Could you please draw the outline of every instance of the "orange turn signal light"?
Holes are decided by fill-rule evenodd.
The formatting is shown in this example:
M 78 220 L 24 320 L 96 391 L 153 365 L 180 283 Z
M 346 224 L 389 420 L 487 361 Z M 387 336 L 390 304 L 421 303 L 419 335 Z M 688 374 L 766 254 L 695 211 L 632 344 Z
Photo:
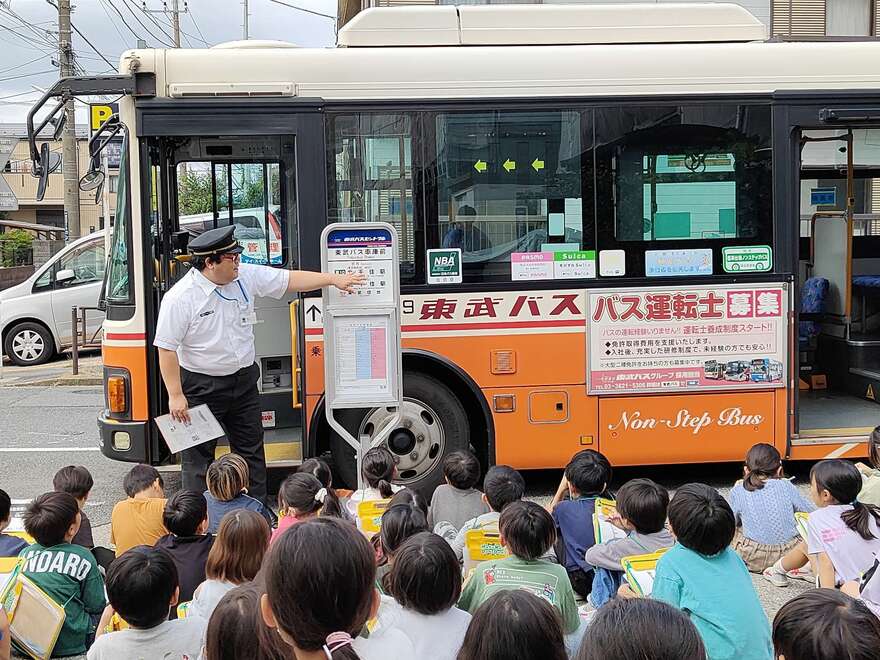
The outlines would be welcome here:
M 107 392 L 108 406 L 111 413 L 123 413 L 127 412 L 126 384 L 124 376 L 110 376 L 107 380 Z

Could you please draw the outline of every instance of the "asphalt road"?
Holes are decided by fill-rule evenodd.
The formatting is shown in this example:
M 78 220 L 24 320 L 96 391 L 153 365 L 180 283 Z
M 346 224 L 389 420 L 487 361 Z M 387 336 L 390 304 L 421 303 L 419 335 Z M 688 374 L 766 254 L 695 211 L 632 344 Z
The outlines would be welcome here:
M 85 465 L 92 473 L 95 483 L 86 511 L 91 519 L 97 544 L 106 544 L 109 540 L 109 522 L 113 505 L 123 497 L 122 480 L 130 465 L 106 459 L 98 449 L 96 418 L 102 406 L 101 386 L 69 387 L 40 387 L 0 386 L 0 486 L 14 499 L 28 499 L 52 489 L 52 476 L 61 467 L 71 464 Z M 741 474 L 741 467 L 735 464 L 623 468 L 615 471 L 612 487 L 617 487 L 631 478 L 648 477 L 673 489 L 684 483 L 698 481 L 710 484 L 726 494 L 732 484 Z M 784 589 L 776 588 L 754 575 L 755 586 L 769 616 L 791 597 L 807 588 L 807 584 L 799 581 Z M 561 470 L 525 472 L 529 498 L 545 504 L 556 490 Z M 786 467 L 804 489 L 809 465 L 793 463 Z M 178 473 L 165 473 L 167 492 L 178 490 L 180 482 Z

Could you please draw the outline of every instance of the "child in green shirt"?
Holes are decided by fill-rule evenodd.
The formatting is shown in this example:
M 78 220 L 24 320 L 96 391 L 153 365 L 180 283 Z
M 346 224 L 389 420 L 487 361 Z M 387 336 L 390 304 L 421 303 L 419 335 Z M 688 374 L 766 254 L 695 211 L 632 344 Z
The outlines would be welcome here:
M 562 618 L 564 634 L 570 634 L 579 630 L 580 620 L 573 590 L 565 567 L 540 559 L 556 542 L 556 526 L 550 514 L 534 502 L 520 501 L 510 504 L 503 509 L 499 521 L 500 542 L 511 552 L 510 556 L 503 559 L 485 561 L 477 566 L 467 580 L 458 603 L 458 607 L 473 614 L 480 605 L 497 592 L 510 589 L 525 589 L 545 599 L 559 611 Z
M 22 572 L 65 610 L 66 617 L 53 651 L 53 657 L 62 657 L 85 653 L 94 632 L 96 616 L 100 615 L 106 605 L 103 582 L 95 557 L 86 548 L 70 543 L 80 527 L 80 512 L 76 499 L 67 493 L 53 492 L 39 496 L 29 504 L 23 517 L 26 530 L 37 542 L 23 550 L 20 556 L 26 559 Z

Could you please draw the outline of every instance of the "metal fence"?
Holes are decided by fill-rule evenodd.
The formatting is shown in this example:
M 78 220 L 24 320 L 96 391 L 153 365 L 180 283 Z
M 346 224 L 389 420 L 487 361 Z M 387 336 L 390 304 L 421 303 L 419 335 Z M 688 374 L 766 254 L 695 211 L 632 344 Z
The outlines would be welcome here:
M 24 246 L 17 242 L 0 238 L 0 267 L 9 267 L 33 265 L 33 246 Z

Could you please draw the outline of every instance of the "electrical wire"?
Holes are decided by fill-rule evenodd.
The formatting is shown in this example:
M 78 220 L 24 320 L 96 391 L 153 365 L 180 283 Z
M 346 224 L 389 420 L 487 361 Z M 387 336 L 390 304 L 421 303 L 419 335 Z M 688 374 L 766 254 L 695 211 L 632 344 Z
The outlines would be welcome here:
M 143 23 L 136 12 L 132 11 L 131 7 L 125 1 L 119 4 L 121 4 L 144 30 L 148 34 L 157 42 L 167 47 L 173 47 L 173 44 L 169 43 L 158 37 Z
M 191 7 L 189 13 L 191 21 L 199 35 L 201 40 L 204 45 L 210 46 L 211 44 L 205 39 L 203 34 L 197 22 L 193 11 Z
M 4 82 L 12 80 L 15 80 L 32 76 L 43 75 L 51 73 L 57 73 L 57 69 L 51 69 L 49 70 L 27 73 L 19 75 L 0 78 L 0 82 Z
M 0 74 L 2 74 L 19 69 L 34 63 L 43 59 L 47 56 L 43 55 L 22 64 L 6 69 L 0 70 Z
M 296 10 L 311 14 L 337 21 L 337 16 L 330 15 L 308 9 L 283 2 L 280 0 L 270 0 L 270 2 Z
M 153 15 L 152 12 L 147 11 L 143 5 L 137 4 L 136 0 L 124 0 L 135 7 L 136 10 L 144 14 L 155 26 L 159 28 L 160 32 L 173 43 L 174 39 L 173 35 L 166 30 L 164 25 L 157 20 Z
M 123 34 L 119 28 L 116 22 L 112 18 L 106 7 L 104 0 L 99 0 L 99 4 L 102 10 L 105 14 L 119 36 L 124 48 L 128 48 L 128 43 L 125 38 Z
M 115 4 L 111 0 L 107 2 L 107 3 L 112 10 L 117 14 L 122 22 L 132 35 L 139 41 L 145 41 L 131 26 L 127 21 Z M 102 4 L 104 4 L 104 0 L 100 0 Z

